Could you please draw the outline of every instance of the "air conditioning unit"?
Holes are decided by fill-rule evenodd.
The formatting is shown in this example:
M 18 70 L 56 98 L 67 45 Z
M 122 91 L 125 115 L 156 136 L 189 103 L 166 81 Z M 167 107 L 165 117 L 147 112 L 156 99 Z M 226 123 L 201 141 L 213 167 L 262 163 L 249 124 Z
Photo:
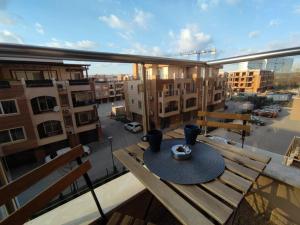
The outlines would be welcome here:
M 66 114 L 70 112 L 69 111 L 68 109 L 63 109 L 62 112 Z
M 55 106 L 53 109 L 54 112 L 59 112 L 60 111 L 60 107 L 59 106 Z

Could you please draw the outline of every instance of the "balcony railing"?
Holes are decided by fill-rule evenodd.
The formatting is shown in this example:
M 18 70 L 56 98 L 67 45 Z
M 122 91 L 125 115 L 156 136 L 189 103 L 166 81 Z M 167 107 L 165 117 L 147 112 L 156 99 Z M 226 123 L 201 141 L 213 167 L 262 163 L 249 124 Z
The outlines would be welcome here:
M 69 80 L 69 85 L 73 86 L 76 85 L 89 85 L 89 80 L 87 79 L 82 79 L 78 80 Z
M 159 92 L 159 97 L 165 97 L 178 96 L 179 95 L 179 91 L 177 90 L 171 90 L 173 91 L 166 90 L 168 91 L 163 91 Z
M 11 87 L 9 81 L 0 81 L 0 89 L 10 88 Z
M 73 107 L 78 107 L 91 105 L 96 104 L 95 100 L 80 101 L 74 101 L 73 99 Z
M 25 80 L 26 86 L 27 87 L 52 87 L 53 85 L 53 81 L 51 80 Z

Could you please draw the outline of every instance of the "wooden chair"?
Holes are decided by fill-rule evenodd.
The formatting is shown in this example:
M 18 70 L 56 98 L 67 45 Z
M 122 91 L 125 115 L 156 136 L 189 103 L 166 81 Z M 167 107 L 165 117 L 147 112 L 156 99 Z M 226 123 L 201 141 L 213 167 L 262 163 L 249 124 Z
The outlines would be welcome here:
M 250 114 L 235 114 L 229 113 L 213 112 L 199 111 L 197 116 L 201 118 L 197 120 L 197 124 L 201 126 L 208 127 L 213 127 L 229 129 L 237 130 L 241 131 L 242 141 L 242 148 L 244 145 L 245 137 L 247 132 L 251 133 L 250 132 L 250 126 L 246 124 L 250 119 Z M 209 121 L 208 122 L 207 117 L 221 119 L 227 120 L 225 119 L 236 120 L 242 120 L 242 124 L 229 123 L 213 121 Z
M 91 167 L 90 161 L 82 162 L 81 157 L 84 153 L 82 146 L 80 145 L 73 148 L 65 154 L 61 155 L 49 162 L 29 172 L 8 184 L 0 188 L 0 206 L 6 203 L 21 193 L 40 180 L 56 170 L 72 161 L 76 160 L 78 166 L 61 178 L 55 183 L 51 185 L 23 206 L 11 214 L 6 218 L 0 222 L 0 225 L 17 225 L 22 224 L 29 220 L 32 215 L 40 210 L 48 204 L 52 199 L 58 195 L 80 177 L 83 176 L 88 187 L 92 194 L 94 200 L 102 219 L 106 221 L 106 217 L 95 194 L 92 184 L 87 172 Z

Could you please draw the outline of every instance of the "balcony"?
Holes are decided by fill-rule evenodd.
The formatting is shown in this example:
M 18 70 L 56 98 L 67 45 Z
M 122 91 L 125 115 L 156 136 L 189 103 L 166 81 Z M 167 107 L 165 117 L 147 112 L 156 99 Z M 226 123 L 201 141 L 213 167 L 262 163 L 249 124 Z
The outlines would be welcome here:
M 267 224 L 276 224 L 279 220 L 284 222 L 279 224 L 297 224 L 300 218 L 298 212 L 300 203 L 295 197 L 300 195 L 300 173 L 297 169 L 281 165 L 282 156 L 264 150 L 248 146 L 244 149 L 233 147 L 228 147 L 233 150 L 221 150 L 228 153 L 229 159 L 231 154 L 235 154 L 240 160 L 247 155 L 260 155 L 272 158 L 258 178 L 256 178 L 244 200 L 240 202 L 238 209 L 225 224 L 231 224 L 232 220 L 239 224 L 249 225 L 254 224 L 264 225 Z M 95 188 L 95 193 L 106 216 L 110 217 L 113 212 L 120 212 L 134 217 L 143 219 L 147 211 L 147 207 L 151 201 L 151 194 L 146 188 L 144 184 L 139 181 L 133 173 L 129 172 L 114 175 L 111 180 Z M 99 218 L 100 216 L 91 193 L 89 190 L 85 189 L 84 191 L 73 194 L 68 202 L 56 205 L 53 202 L 51 211 L 46 210 L 41 214 L 25 223 L 26 225 L 53 224 L 59 225 L 66 224 L 89 224 Z M 148 214 L 147 220 L 155 224 L 170 225 L 177 225 L 182 224 L 167 209 L 160 201 L 155 198 L 151 208 L 151 213 Z M 200 205 L 203 210 L 211 213 L 205 215 L 217 224 L 215 218 L 223 219 L 218 216 L 224 208 L 218 208 L 215 214 L 212 214 L 215 208 L 206 207 L 221 202 L 225 207 L 234 208 L 229 202 L 236 201 L 231 195 L 236 193 L 235 198 L 240 192 L 236 188 L 228 198 L 223 199 L 218 195 L 211 195 L 214 197 L 210 200 L 200 199 L 194 199 L 194 202 L 203 201 Z M 182 137 L 182 130 L 177 129 L 164 134 L 166 138 L 178 138 Z M 235 164 L 230 160 L 226 159 L 229 164 L 228 169 L 236 172 L 240 174 L 241 165 Z M 198 186 L 203 196 L 219 190 L 208 186 L 205 188 Z M 226 187 L 232 187 L 232 180 L 224 179 L 223 183 L 218 184 Z M 225 147 L 230 145 L 217 143 L 212 140 L 212 144 L 221 145 Z M 161 192 L 161 196 L 167 196 L 167 193 Z M 176 188 L 169 186 L 171 191 Z M 182 199 L 187 199 L 183 193 Z M 252 176 L 256 174 L 249 174 L 246 176 Z M 251 171 L 247 167 L 245 171 Z M 196 205 L 188 203 L 196 208 Z M 142 156 L 136 155 L 137 159 Z M 138 150 L 127 150 L 135 152 Z M 142 145 L 138 145 L 143 149 Z
M 166 90 L 164 91 L 159 92 L 159 94 L 158 101 L 164 105 L 165 104 L 166 104 L 171 101 L 177 101 L 179 104 L 180 100 L 180 95 L 179 90 L 175 90 L 171 91 Z
M 26 87 L 30 88 L 33 87 L 33 88 L 36 87 L 53 87 L 53 81 L 51 80 L 25 80 Z
M 177 115 L 180 113 L 179 104 L 179 102 L 174 100 L 172 100 L 165 104 L 165 105 L 160 103 L 160 109 L 161 111 L 159 113 L 159 117 L 165 118 L 163 117 L 168 117 L 172 116 Z
M 74 100 L 73 103 L 73 107 L 80 107 L 84 106 L 93 105 L 97 103 L 95 101 L 91 99 L 92 100 L 77 101 Z
M 198 108 L 198 96 L 196 97 L 191 97 L 186 99 L 183 103 L 183 107 L 182 111 L 185 112 L 194 111 L 192 110 L 197 110 Z

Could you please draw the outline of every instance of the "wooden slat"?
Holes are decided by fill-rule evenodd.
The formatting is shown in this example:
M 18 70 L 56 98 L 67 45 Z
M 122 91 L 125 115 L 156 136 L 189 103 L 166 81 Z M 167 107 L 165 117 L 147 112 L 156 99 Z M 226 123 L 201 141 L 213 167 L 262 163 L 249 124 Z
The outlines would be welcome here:
M 141 162 L 143 162 L 143 150 L 137 145 L 132 145 L 128 147 L 126 147 L 126 149 L 131 155 L 135 157 Z
M 133 174 L 164 206 L 183 224 L 190 225 L 208 224 L 211 225 L 214 224 L 207 219 L 207 218 L 194 208 L 174 191 L 164 183 L 158 179 L 137 162 L 133 158 L 128 155 L 125 150 L 120 150 L 112 152 L 118 160 L 133 173 Z
M 180 134 L 175 132 L 176 131 L 170 131 L 166 133 L 167 135 L 173 138 L 184 138 L 184 134 Z
M 8 184 L 0 188 L 0 206 L 21 193 L 27 189 L 31 186 L 39 181 L 54 171 L 58 168 L 75 159 L 82 156 L 84 152 L 81 145 L 77 146 L 71 150 L 62 155 L 61 155 L 49 162 L 27 173 Z
M 258 176 L 259 176 L 259 172 L 253 170 L 249 168 L 243 166 L 237 163 L 232 161 L 225 158 L 224 159 L 226 168 L 235 173 L 238 174 L 243 177 L 248 179 L 252 181 L 255 181 Z
M 110 218 L 107 224 L 105 225 L 118 225 L 122 218 L 122 214 L 117 212 L 114 212 L 112 216 Z
M 226 119 L 243 120 L 250 120 L 250 114 L 235 114 L 229 113 L 213 112 L 209 112 L 199 111 L 198 114 L 198 116 L 205 116 L 215 118 Z
M 203 190 L 199 187 L 195 185 L 182 185 L 171 183 L 170 184 L 174 187 L 180 192 L 192 201 L 199 207 L 202 209 L 211 216 L 217 221 L 222 224 L 225 224 L 226 222 L 229 218 L 233 211 L 233 210 L 217 199 Z
M 133 225 L 144 225 L 145 224 L 143 220 L 136 218 L 134 221 Z
M 250 132 L 250 127 L 249 125 L 235 124 L 231 123 L 227 123 L 212 121 L 198 120 L 195 122 L 199 125 L 209 127 L 215 127 L 220 128 L 231 129 L 244 130 L 248 132 Z
M 167 135 L 168 134 L 163 134 L 163 139 L 170 139 L 173 138 Z
M 147 142 L 140 142 L 136 144 L 141 148 L 145 150 L 149 147 L 149 143 Z
M 231 145 L 226 145 L 210 139 L 206 137 L 198 135 L 197 139 L 201 141 L 205 142 L 212 145 L 223 149 L 229 151 L 242 155 L 255 160 L 266 164 L 267 163 L 270 161 L 270 157 L 257 153 L 252 152 L 250 151 L 246 151 L 238 147 Z
M 125 215 L 120 224 L 121 225 L 131 225 L 133 222 L 134 218 L 130 216 L 126 215 Z
M 28 219 L 33 214 L 44 207 L 48 202 L 64 190 L 69 186 L 77 179 L 85 173 L 91 168 L 91 164 L 88 160 L 81 165 L 76 168 L 63 177 L 55 183 L 39 194 L 29 202 L 5 219 L 0 223 L 2 225 L 17 225 L 25 223 Z
M 238 207 L 239 204 L 243 198 L 243 195 L 227 186 L 218 180 L 215 180 L 210 182 L 201 184 L 200 185 L 213 193 L 217 196 L 229 203 L 231 205 L 235 207 Z
M 241 191 L 245 194 L 248 191 L 252 184 L 253 183 L 249 181 L 227 170 L 225 170 L 223 174 L 219 177 L 219 179 L 233 187 Z

